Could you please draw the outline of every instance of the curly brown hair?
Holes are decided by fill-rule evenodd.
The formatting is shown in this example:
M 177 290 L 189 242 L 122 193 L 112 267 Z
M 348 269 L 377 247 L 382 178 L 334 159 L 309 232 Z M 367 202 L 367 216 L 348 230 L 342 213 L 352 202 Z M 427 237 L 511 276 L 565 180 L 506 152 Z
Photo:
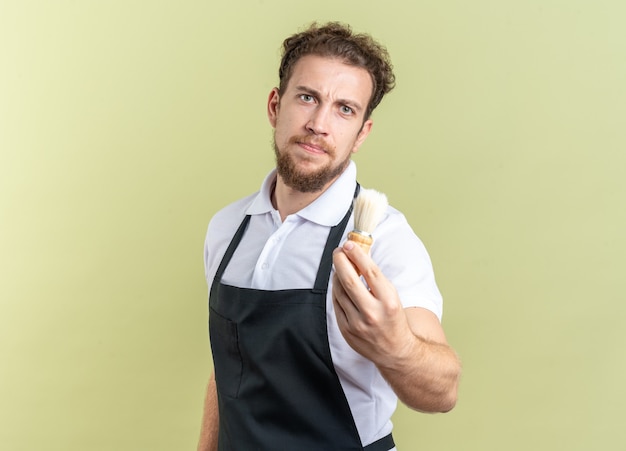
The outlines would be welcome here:
M 291 77 L 296 62 L 304 56 L 309 55 L 338 58 L 350 65 L 362 68 L 368 71 L 372 78 L 373 84 L 373 92 L 365 113 L 365 120 L 369 118 L 372 112 L 380 102 L 384 96 L 395 87 L 395 77 L 389 55 L 385 47 L 379 44 L 369 34 L 354 34 L 349 26 L 336 22 L 330 22 L 323 25 L 313 23 L 305 31 L 292 35 L 283 41 L 283 54 L 279 70 L 280 85 L 279 92 L 283 93 Z

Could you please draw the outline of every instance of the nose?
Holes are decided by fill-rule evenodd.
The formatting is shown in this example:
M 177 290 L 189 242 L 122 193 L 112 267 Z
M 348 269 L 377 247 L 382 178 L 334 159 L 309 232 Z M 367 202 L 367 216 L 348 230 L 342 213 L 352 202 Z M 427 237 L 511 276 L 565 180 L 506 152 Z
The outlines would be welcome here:
M 306 129 L 311 133 L 317 135 L 326 135 L 328 132 L 328 116 L 329 112 L 328 109 L 322 106 L 318 106 L 312 113 L 306 125 Z

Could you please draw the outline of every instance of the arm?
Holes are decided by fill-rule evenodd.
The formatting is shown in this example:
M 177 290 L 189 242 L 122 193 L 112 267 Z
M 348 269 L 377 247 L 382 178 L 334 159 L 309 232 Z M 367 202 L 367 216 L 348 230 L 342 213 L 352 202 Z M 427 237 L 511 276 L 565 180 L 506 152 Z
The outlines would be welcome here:
M 438 319 L 431 311 L 417 307 L 404 309 L 394 287 L 368 255 L 359 247 L 349 241 L 334 252 L 333 259 L 335 270 L 333 282 L 333 299 L 339 327 L 344 337 L 351 347 L 374 363 L 402 402 L 413 409 L 428 412 L 443 412 L 451 410 L 456 403 L 460 368 L 459 358 L 448 344 Z M 365 279 L 368 286 L 364 285 L 358 275 L 355 266 Z
M 214 374 L 212 374 L 208 382 L 204 406 L 204 411 L 199 441 L 197 451 L 213 451 L 217 450 L 218 441 L 219 417 L 217 395 L 215 379 Z

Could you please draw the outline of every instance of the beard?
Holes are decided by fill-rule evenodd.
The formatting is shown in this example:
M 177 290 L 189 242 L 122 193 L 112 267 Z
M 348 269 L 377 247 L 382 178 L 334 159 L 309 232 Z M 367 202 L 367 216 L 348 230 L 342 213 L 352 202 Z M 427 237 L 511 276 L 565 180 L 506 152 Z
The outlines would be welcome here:
M 331 157 L 331 161 L 327 164 L 316 170 L 312 171 L 304 171 L 299 168 L 297 162 L 291 154 L 285 151 L 281 153 L 274 138 L 273 143 L 276 161 L 276 169 L 283 182 L 289 187 L 297 191 L 305 193 L 319 192 L 330 182 L 340 175 L 346 168 L 350 161 L 350 155 L 343 161 L 336 165 L 332 165 L 332 158 L 335 154 L 334 149 L 331 149 L 322 143 L 323 147 Z M 294 137 L 289 140 L 289 144 L 293 144 L 297 142 L 311 142 L 311 139 L 307 137 Z

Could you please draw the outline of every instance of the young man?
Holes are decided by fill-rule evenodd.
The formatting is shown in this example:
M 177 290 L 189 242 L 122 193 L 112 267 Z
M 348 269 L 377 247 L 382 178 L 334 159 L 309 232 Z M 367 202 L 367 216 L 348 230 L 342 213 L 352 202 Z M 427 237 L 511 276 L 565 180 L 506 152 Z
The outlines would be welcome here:
M 390 207 L 375 232 L 371 256 L 344 239 L 353 226 L 352 201 L 358 189 L 355 164 L 350 159 L 372 130 L 371 112 L 393 87 L 394 78 L 386 50 L 366 35 L 354 35 L 347 26 L 334 23 L 310 28 L 285 40 L 279 76 L 281 85 L 270 92 L 266 113 L 274 130 L 276 169 L 265 178 L 260 191 L 219 211 L 210 222 L 205 248 L 206 275 L 209 286 L 209 329 L 215 371 L 208 384 L 199 450 L 352 450 L 387 451 L 394 448 L 390 420 L 398 398 L 413 409 L 428 412 L 446 412 L 454 407 L 461 364 L 447 342 L 440 323 L 442 303 L 427 252 L 400 212 Z

